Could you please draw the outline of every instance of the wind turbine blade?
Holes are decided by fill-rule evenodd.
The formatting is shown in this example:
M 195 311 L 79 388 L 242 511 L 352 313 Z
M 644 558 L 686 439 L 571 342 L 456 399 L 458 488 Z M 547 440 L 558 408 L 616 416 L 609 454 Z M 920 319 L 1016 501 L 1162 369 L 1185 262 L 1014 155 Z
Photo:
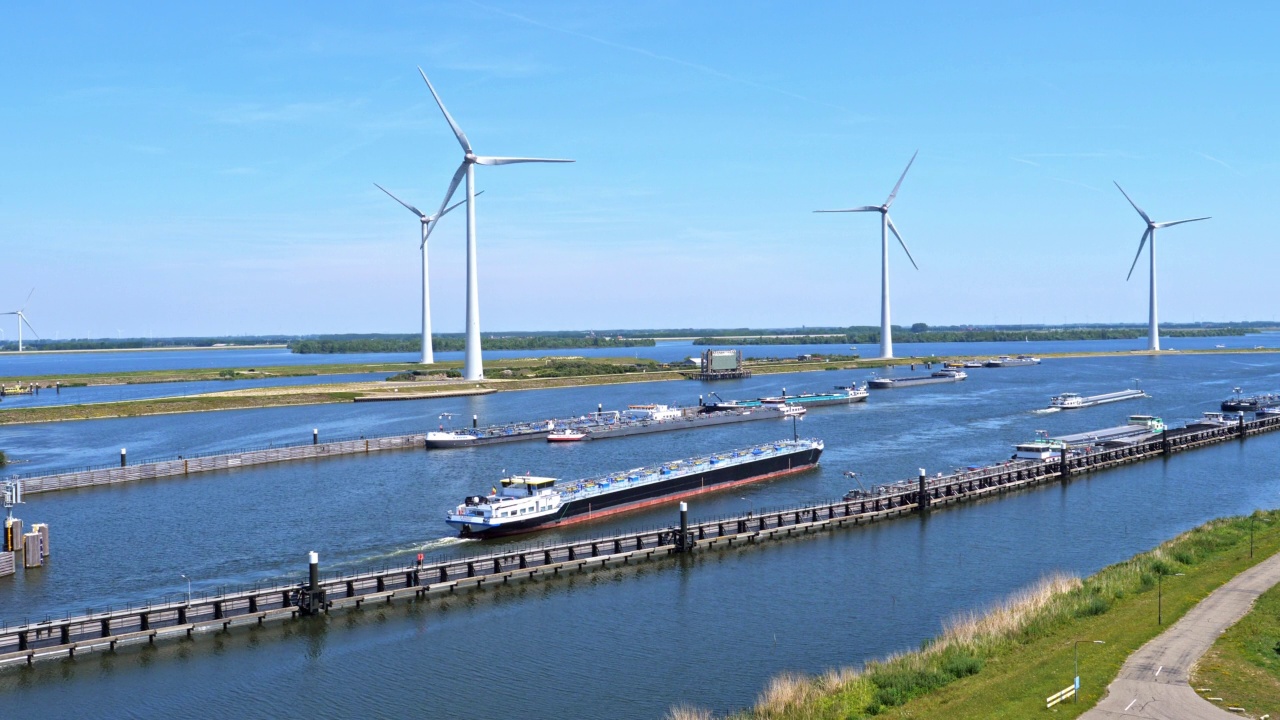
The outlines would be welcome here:
M 40 337 L 37 331 L 31 325 L 26 319 L 24 315 L 19 315 L 22 321 L 35 336 L 40 339 Z
M 1150 225 L 1151 221 L 1148 215 L 1140 208 L 1134 202 L 1117 182 L 1113 181 L 1114 183 L 1142 218 Z
M 1185 223 L 1193 222 L 1210 219 L 1212 217 L 1199 217 L 1201 218 L 1196 218 L 1177 221 L 1156 223 L 1154 225 L 1155 228 L 1163 228 Z
M 861 207 L 845 209 L 823 210 L 815 210 L 814 213 L 834 213 L 857 212 L 869 212 L 874 211 L 879 212 L 882 208 L 875 206 L 861 206 Z
M 890 217 L 886 213 L 885 218 L 888 226 L 901 245 L 915 269 L 919 270 L 918 266 L 914 260 L 910 252 L 896 227 L 893 223 Z
M 397 202 L 415 214 L 420 218 L 425 218 L 425 215 L 415 207 L 403 201 L 393 194 L 375 182 L 375 186 L 377 187 Z
M 1138 250 L 1130 269 L 1129 274 L 1125 277 L 1127 282 L 1130 278 L 1136 266 L 1136 264 L 1140 256 L 1146 241 L 1152 231 L 1149 226 L 1142 236 Z
M 493 166 L 520 163 L 571 163 L 575 160 L 562 159 L 528 158 L 479 156 L 475 158 L 474 162 L 480 165 Z
M 429 218 L 423 218 L 426 225 L 424 230 L 422 242 L 420 244 L 420 249 L 425 246 L 426 242 L 435 226 L 442 217 L 458 207 L 468 202 L 464 199 L 450 206 L 446 209 L 436 215 Z M 474 193 L 475 196 L 482 195 L 484 191 Z
M 472 148 L 465 134 L 455 121 L 447 110 L 438 94 L 421 68 L 418 68 L 420 73 L 448 123 L 456 136 L 465 153 L 469 154 L 473 154 Z
M 447 192 L 440 206 L 440 209 L 431 217 L 438 218 L 442 216 L 459 184 L 466 173 L 467 163 L 465 160 L 459 167 L 452 179 Z
M 466 203 L 465 199 L 450 206 L 444 210 L 435 218 L 432 220 L 437 220 L 458 207 Z M 485 192 L 484 191 L 480 191 L 473 194 L 477 197 Z
M 29 293 L 28 297 L 24 301 L 20 309 L 24 311 L 28 304 L 31 297 L 34 293 L 34 286 Z
M 902 183 L 906 175 L 918 154 L 918 149 L 913 155 L 906 168 L 883 206 L 886 210 L 891 206 L 894 201 Z

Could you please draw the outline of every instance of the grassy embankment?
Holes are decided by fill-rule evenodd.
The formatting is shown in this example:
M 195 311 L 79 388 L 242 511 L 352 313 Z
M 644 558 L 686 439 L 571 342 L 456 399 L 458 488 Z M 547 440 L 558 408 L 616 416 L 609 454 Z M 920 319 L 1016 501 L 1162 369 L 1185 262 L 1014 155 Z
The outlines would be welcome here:
M 889 718 L 1020 719 L 1047 714 L 1044 698 L 1072 684 L 1074 640 L 1103 640 L 1105 645 L 1080 644 L 1081 702 L 1059 705 L 1052 711 L 1055 717 L 1075 717 L 1097 703 L 1127 657 L 1210 593 L 1242 571 L 1280 550 L 1280 510 L 1255 514 L 1255 558 L 1249 558 L 1249 519 L 1241 517 L 1217 519 L 1083 580 L 1068 576 L 1052 576 L 991 609 L 946 620 L 941 635 L 923 644 L 922 649 L 853 668 L 833 669 L 816 678 L 788 672 L 773 678 L 751 709 L 729 716 L 737 720 L 820 720 L 880 716 Z M 1163 592 L 1164 627 L 1157 624 L 1157 574 L 1185 573 L 1185 577 L 1170 577 Z M 671 720 L 711 719 L 712 715 L 695 707 L 678 707 L 668 713 Z M 1272 685 L 1251 702 L 1274 705 L 1280 698 Z
M 1191 682 L 1193 687 L 1206 690 L 1203 695 L 1223 698 L 1222 705 L 1244 707 L 1253 718 L 1267 713 L 1273 716 L 1280 714 L 1280 585 L 1261 595 L 1250 612 L 1221 636 L 1196 666 Z

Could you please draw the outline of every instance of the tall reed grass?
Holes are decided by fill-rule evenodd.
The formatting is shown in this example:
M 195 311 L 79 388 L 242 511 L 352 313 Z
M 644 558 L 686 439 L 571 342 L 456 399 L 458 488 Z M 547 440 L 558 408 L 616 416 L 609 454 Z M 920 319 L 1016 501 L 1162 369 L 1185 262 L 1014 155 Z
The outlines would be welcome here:
M 940 635 L 924 643 L 921 649 L 867 662 L 863 667 L 831 669 L 817 676 L 785 671 L 771 679 L 749 710 L 729 716 L 735 720 L 840 720 L 873 716 L 963 678 L 980 673 L 988 661 L 1021 646 L 1063 634 L 1075 620 L 1105 614 L 1118 602 L 1154 590 L 1158 576 L 1174 574 L 1248 543 L 1249 519 L 1235 517 L 1213 520 L 1126 561 L 1108 567 L 1083 580 L 1072 574 L 1054 573 L 984 609 L 960 613 L 944 620 Z M 712 720 L 713 714 L 688 705 L 670 710 L 666 720 Z M 1255 532 L 1264 533 L 1280 522 L 1280 510 L 1255 513 Z

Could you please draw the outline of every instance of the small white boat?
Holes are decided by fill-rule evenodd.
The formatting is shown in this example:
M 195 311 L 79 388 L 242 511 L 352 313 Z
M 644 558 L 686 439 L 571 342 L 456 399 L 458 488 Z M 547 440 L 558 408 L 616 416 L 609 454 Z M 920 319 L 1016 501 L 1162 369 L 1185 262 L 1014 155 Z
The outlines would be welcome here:
M 547 437 L 547 442 L 576 442 L 585 439 L 588 435 L 585 431 L 569 428 L 563 428 L 551 432 Z
M 781 415 L 784 419 L 791 417 L 801 417 L 806 414 L 807 410 L 804 406 L 788 403 L 782 406 L 781 411 Z

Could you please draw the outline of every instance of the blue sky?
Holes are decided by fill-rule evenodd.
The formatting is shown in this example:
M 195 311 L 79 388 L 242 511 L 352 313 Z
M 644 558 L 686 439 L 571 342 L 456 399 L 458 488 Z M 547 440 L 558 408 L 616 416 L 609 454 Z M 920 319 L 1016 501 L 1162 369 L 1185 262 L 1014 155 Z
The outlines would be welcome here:
M 1144 225 L 1111 183 L 1117 179 L 1157 221 L 1212 214 L 1213 220 L 1163 231 L 1158 252 L 1162 320 L 1276 319 L 1267 291 L 1280 257 L 1271 222 L 1279 175 L 1277 6 L 1245 3 L 1224 11 L 1193 3 L 554 3 L 485 2 L 246 4 L 9 4 L 0 23 L 0 251 L 5 259 L 0 309 L 14 309 L 35 286 L 28 317 L 44 337 L 415 331 L 419 315 L 418 223 L 371 185 L 376 181 L 421 207 L 436 207 L 461 153 L 415 69 L 422 65 L 480 154 L 574 157 L 576 164 L 478 168 L 478 229 L 483 330 L 879 324 L 878 223 L 875 215 L 813 215 L 812 209 L 882 203 L 912 152 L 921 151 L 892 212 L 921 269 L 892 249 L 894 323 L 1145 322 L 1146 262 L 1125 282 Z M 439 333 L 463 330 L 464 225 L 459 212 L 440 223 L 431 240 L 433 318 Z

